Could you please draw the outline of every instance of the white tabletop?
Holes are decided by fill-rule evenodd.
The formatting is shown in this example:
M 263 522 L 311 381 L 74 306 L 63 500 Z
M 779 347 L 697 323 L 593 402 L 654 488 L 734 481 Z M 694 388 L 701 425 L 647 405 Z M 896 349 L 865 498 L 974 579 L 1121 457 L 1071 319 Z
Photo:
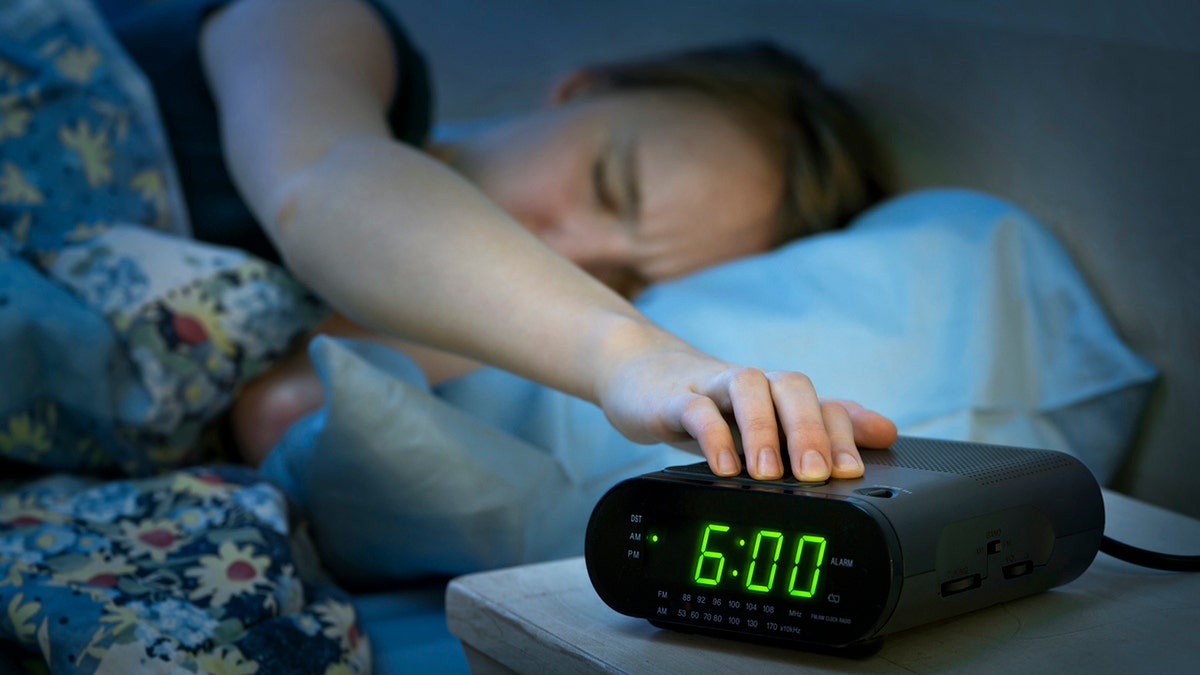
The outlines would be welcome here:
M 464 576 L 453 580 L 446 591 L 449 629 L 462 641 L 474 672 L 536 672 L 551 673 L 618 672 L 641 673 L 802 672 L 905 673 L 921 672 L 1021 673 L 1062 672 L 1113 673 L 1124 672 L 1193 673 L 1200 667 L 1200 574 L 1160 572 L 1124 563 L 1102 553 L 1078 580 L 1047 592 L 888 636 L 881 650 L 870 658 L 854 659 L 697 636 L 654 627 L 646 621 L 617 614 L 601 601 L 590 585 L 582 557 Z M 1106 534 L 1126 543 L 1167 552 L 1200 555 L 1200 522 L 1105 490 Z

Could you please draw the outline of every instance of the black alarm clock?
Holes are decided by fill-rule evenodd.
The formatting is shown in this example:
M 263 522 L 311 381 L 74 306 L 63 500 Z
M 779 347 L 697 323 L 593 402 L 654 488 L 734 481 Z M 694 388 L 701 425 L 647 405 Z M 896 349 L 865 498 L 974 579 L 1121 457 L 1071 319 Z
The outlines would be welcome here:
M 888 450 L 863 450 L 864 477 L 809 485 L 792 479 L 773 481 L 715 477 L 703 463 L 671 468 L 626 480 L 613 487 L 595 506 L 586 532 L 585 559 L 589 577 L 600 598 L 614 610 L 668 628 L 821 650 L 861 648 L 890 633 L 1049 589 L 1073 580 L 1089 566 L 1098 551 L 1105 523 L 1100 488 L 1090 471 L 1074 457 L 1056 451 L 902 437 Z

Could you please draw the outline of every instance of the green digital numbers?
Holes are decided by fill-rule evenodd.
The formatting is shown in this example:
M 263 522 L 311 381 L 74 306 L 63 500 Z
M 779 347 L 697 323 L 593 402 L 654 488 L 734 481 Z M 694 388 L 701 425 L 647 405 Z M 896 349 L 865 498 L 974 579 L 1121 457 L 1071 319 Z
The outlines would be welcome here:
M 700 585 L 716 586 L 720 581 L 724 567 L 725 561 L 724 555 L 718 552 L 709 550 L 710 538 L 713 532 L 726 532 L 730 529 L 728 525 L 706 524 L 700 543 L 700 555 L 696 563 L 694 573 L 694 580 Z M 716 571 L 711 569 L 713 565 L 711 561 L 715 561 Z M 706 566 L 712 574 L 706 575 Z
M 746 590 L 757 592 L 769 592 L 773 586 L 777 568 L 777 563 L 782 549 L 783 539 L 783 533 L 769 530 L 759 530 L 755 537 L 746 579 Z M 772 550 L 769 567 L 765 565 L 759 566 L 762 546 L 764 539 L 774 542 L 768 545 Z M 764 579 L 761 572 L 764 568 L 769 570 L 766 574 Z M 756 567 L 760 570 L 759 576 L 755 577 Z M 756 578 L 761 581 L 766 583 L 757 583 Z
M 811 598 L 815 593 L 825 555 L 826 541 L 825 537 L 804 534 L 797 546 L 793 567 L 789 577 L 788 592 L 790 596 L 802 598 Z M 801 564 L 807 552 L 808 562 Z M 802 569 L 807 572 L 802 578 L 799 574 Z M 797 580 L 801 581 L 801 587 L 797 588 Z
M 730 570 L 730 576 L 743 578 L 745 590 L 766 595 L 776 588 L 776 581 L 780 566 L 779 562 L 785 547 L 790 548 L 789 537 L 781 531 L 766 529 L 757 530 L 751 539 L 752 543 L 747 547 L 747 539 L 724 536 L 732 530 L 729 525 L 718 523 L 705 523 L 699 538 L 699 551 L 693 570 L 693 582 L 705 586 L 720 586 L 725 575 L 726 560 L 737 560 L 740 552 L 744 557 L 744 564 Z M 796 598 L 812 598 L 816 593 L 826 552 L 826 539 L 822 535 L 800 534 L 795 537 L 794 552 L 789 563 L 785 563 L 786 591 L 788 596 Z

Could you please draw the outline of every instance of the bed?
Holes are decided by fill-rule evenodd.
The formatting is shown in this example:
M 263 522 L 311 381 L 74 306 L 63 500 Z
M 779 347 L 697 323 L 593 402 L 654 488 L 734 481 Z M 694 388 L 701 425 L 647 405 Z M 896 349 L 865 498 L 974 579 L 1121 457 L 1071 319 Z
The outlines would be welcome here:
M 1200 166 L 1200 133 L 1190 121 L 1198 93 L 1177 83 L 1200 81 L 1200 47 L 1194 37 L 1200 11 L 1183 2 L 1151 3 L 1106 14 L 1080 2 L 1024 3 L 1001 10 L 942 2 L 843 2 L 639 3 L 567 4 L 523 0 L 487 7 L 449 0 L 429 5 L 396 3 L 433 65 L 441 119 L 469 123 L 518 111 L 538 101 L 554 76 L 583 62 L 722 40 L 766 36 L 798 49 L 857 100 L 897 155 L 904 194 L 861 217 L 851 228 L 653 288 L 638 301 L 646 313 L 705 348 L 730 358 L 804 370 L 822 387 L 893 413 L 905 433 L 1057 448 L 1079 455 L 1107 485 L 1184 513 L 1200 515 L 1186 476 L 1200 461 L 1187 449 L 1189 414 L 1200 402 L 1195 303 L 1200 229 L 1188 224 L 1191 184 Z M 368 344 L 322 338 L 312 346 L 331 398 L 325 409 L 295 425 L 263 470 L 250 475 L 236 467 L 193 470 L 173 482 L 169 494 L 234 504 L 280 557 L 333 575 L 305 575 L 303 604 L 278 593 L 313 640 L 341 650 L 350 668 L 372 661 L 377 672 L 462 672 L 467 664 L 444 624 L 440 590 L 452 574 L 578 554 L 589 505 L 618 478 L 695 459 L 672 448 L 631 446 L 609 429 L 596 409 L 498 371 L 486 370 L 431 390 L 404 357 Z M 0 629 L 34 649 L 12 660 L 49 653 L 50 634 L 31 598 L 0 589 L 9 616 Z M 246 533 L 213 539 L 206 555 L 260 569 Z M 279 316 L 300 326 L 314 306 L 296 289 Z M 1 547 L 34 525 L 29 511 L 8 511 Z M 209 270 L 262 280 L 239 259 L 213 258 Z M 81 253 L 59 262 L 56 286 L 70 289 L 78 261 L 97 258 Z M 68 512 L 46 483 L 39 514 Z M 29 353 L 8 349 L 5 373 L 24 372 Z M 850 361 L 837 346 L 849 338 L 875 361 Z M 116 228 L 87 241 L 92 245 L 146 234 Z M 270 538 L 300 528 L 306 548 Z M 2 266 L 8 288 L 28 270 Z M 285 336 L 260 336 L 263 357 Z M 828 284 L 831 275 L 853 278 L 854 284 Z M 63 327 L 39 324 L 40 338 Z M 782 289 L 764 302 L 762 288 Z

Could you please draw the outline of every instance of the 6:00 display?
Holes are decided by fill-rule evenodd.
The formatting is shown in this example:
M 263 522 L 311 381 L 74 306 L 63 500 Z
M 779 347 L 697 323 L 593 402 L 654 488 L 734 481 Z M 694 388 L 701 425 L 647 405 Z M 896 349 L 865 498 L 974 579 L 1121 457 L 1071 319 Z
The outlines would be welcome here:
M 731 526 L 720 523 L 706 523 L 699 538 L 698 552 L 693 571 L 693 580 L 697 585 L 719 587 L 724 579 L 744 575 L 744 586 L 747 591 L 758 593 L 769 593 L 776 588 L 777 574 L 782 566 L 786 584 L 780 584 L 786 591 L 786 595 L 798 599 L 810 598 L 815 595 L 825 558 L 826 537 L 812 534 L 797 534 L 794 543 L 786 547 L 790 555 L 781 566 L 780 559 L 785 549 L 786 536 L 778 530 L 761 529 L 756 532 L 744 568 L 733 567 L 726 576 L 727 551 L 734 542 L 738 548 L 745 548 L 748 542 L 743 537 L 733 541 L 729 535 Z

